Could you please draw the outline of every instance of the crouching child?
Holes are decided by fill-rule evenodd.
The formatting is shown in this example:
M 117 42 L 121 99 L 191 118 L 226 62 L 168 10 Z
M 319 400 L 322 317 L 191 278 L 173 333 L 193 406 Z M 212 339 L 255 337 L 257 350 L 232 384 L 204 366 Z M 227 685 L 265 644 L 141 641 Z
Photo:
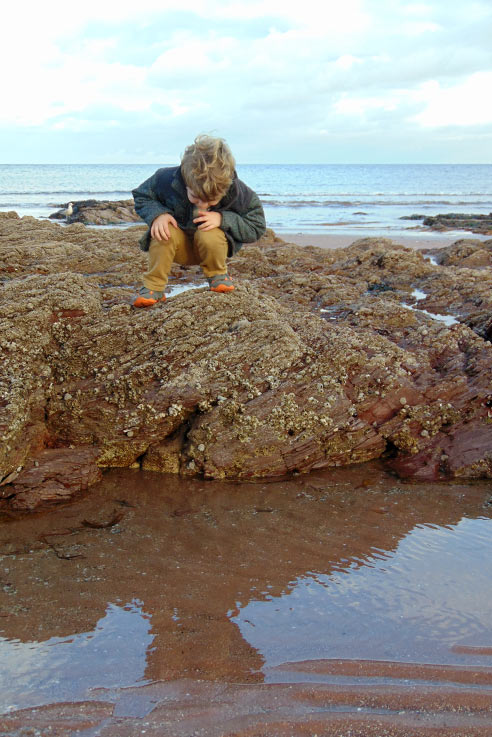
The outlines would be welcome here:
M 227 271 L 227 258 L 237 254 L 243 243 L 256 242 L 265 232 L 265 217 L 258 195 L 237 177 L 234 158 L 225 140 L 200 134 L 185 151 L 180 166 L 162 168 L 133 191 L 136 213 L 150 226 L 140 242 L 140 247 L 149 254 L 148 270 L 143 274 L 143 285 L 133 303 L 135 307 L 147 307 L 166 299 L 164 292 L 173 262 L 183 265 L 200 265 L 212 291 L 217 292 L 230 292 L 235 288 Z

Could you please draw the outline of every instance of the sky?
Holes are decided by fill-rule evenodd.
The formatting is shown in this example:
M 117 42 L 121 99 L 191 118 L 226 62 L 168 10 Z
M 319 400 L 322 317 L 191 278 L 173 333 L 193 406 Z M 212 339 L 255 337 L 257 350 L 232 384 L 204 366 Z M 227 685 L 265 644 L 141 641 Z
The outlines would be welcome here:
M 240 163 L 492 163 L 492 0 L 431 0 L 420 2 L 401 0 L 200 0 L 87 0 L 74 6 L 57 0 L 40 3 L 12 0 L 1 10 L 0 59 L 3 72 L 0 111 L 0 163 L 178 163 L 183 150 L 200 132 L 225 137 Z

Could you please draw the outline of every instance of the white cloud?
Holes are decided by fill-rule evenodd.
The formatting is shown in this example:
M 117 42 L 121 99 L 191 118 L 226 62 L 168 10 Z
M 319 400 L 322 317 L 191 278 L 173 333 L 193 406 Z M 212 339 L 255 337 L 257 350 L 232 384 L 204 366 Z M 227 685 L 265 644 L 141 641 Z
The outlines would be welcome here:
M 392 95 L 375 97 L 343 97 L 334 104 L 334 109 L 336 113 L 343 115 L 353 115 L 363 117 L 366 113 L 374 110 L 393 111 L 397 109 L 398 105 L 397 95 L 393 92 Z
M 230 67 L 232 59 L 236 54 L 238 43 L 232 38 L 220 38 L 198 39 L 185 34 L 178 34 L 171 39 L 173 45 L 162 53 L 149 68 L 147 77 L 150 82 L 158 82 L 163 79 L 169 82 L 174 86 L 182 84 L 183 78 L 194 80 L 199 87 L 203 80 L 213 75 L 218 76 Z
M 434 80 L 424 83 L 416 97 L 424 102 L 427 107 L 414 119 L 424 127 L 463 126 L 485 125 L 492 123 L 492 98 L 490 94 L 492 87 L 492 71 L 474 73 L 462 82 L 448 87 L 443 87 L 439 82 Z
M 427 130 L 461 127 L 465 136 L 468 127 L 492 124 L 490 39 L 492 32 L 492 11 L 488 0 L 477 0 L 465 5 L 457 0 L 417 2 L 385 0 L 303 0 L 211 0 L 205 5 L 197 0 L 182 0 L 177 9 L 174 0 L 88 0 L 73 13 L 62 0 L 53 0 L 48 7 L 19 1 L 3 9 L 0 49 L 1 67 L 11 71 L 3 76 L 0 126 L 77 132 L 81 143 L 84 132 L 107 130 L 112 138 L 119 131 L 145 129 L 153 125 L 172 130 L 231 130 L 246 138 L 252 126 L 261 127 L 263 145 L 284 139 L 313 140 L 350 131 L 367 144 L 368 131 L 385 126 L 388 137 L 410 130 L 414 137 Z M 22 43 L 12 29 L 22 29 Z
M 351 69 L 354 65 L 359 64 L 363 64 L 364 62 L 363 60 L 354 56 L 350 54 L 345 54 L 341 56 L 334 62 L 335 66 L 345 71 Z

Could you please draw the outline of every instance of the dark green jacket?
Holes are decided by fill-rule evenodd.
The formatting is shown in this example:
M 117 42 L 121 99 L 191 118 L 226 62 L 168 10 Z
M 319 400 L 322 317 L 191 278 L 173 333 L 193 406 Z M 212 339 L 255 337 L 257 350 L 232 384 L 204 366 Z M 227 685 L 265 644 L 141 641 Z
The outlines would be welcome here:
M 193 205 L 188 199 L 180 167 L 170 167 L 157 170 L 154 175 L 132 191 L 136 213 L 150 226 L 147 232 L 140 240 L 140 248 L 147 252 L 151 240 L 150 227 L 157 216 L 164 213 L 169 213 L 173 215 L 181 229 L 193 235 L 197 228 L 193 222 Z M 225 234 L 229 245 L 228 253 L 229 257 L 238 252 L 243 243 L 255 242 L 262 236 L 266 228 L 264 212 L 258 196 L 234 174 L 233 181 L 227 193 L 217 205 L 210 208 L 211 211 L 219 211 L 222 216 L 221 228 Z

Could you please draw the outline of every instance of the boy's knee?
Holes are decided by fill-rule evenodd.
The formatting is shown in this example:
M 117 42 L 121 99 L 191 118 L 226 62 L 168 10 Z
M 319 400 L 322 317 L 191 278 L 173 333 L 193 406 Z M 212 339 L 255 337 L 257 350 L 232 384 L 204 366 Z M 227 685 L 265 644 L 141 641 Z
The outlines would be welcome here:
M 161 250 L 161 249 L 166 247 L 169 243 L 169 241 L 161 240 L 159 240 L 152 238 L 150 242 L 149 250 Z
M 170 228 L 170 236 L 168 240 L 159 240 L 152 238 L 150 242 L 150 248 L 164 248 L 179 243 L 182 232 L 178 229 L 174 228 Z
M 195 242 L 209 247 L 227 247 L 227 240 L 223 230 L 219 228 L 213 228 L 212 230 L 206 231 L 197 230 L 194 236 Z

